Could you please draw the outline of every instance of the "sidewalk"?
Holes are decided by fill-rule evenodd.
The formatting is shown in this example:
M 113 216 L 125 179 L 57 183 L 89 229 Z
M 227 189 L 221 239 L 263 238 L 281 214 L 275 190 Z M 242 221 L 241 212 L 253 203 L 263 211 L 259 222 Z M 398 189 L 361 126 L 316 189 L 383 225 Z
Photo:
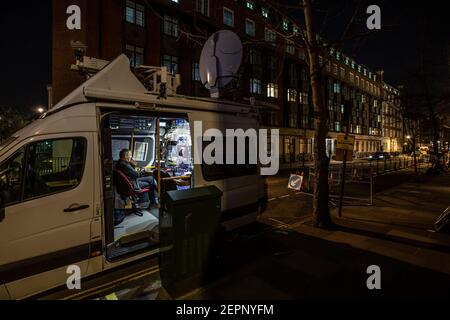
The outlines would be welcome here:
M 317 229 L 311 226 L 311 219 L 290 224 L 267 219 L 259 226 L 266 230 L 256 235 L 243 235 L 224 252 L 221 265 L 226 271 L 217 281 L 184 297 L 190 299 L 297 299 L 394 298 L 398 299 L 419 298 L 450 298 L 450 235 L 429 232 L 435 220 L 450 203 L 450 175 L 426 176 L 422 182 L 408 181 L 376 195 L 373 207 L 343 207 L 343 218 L 338 218 L 333 210 L 332 217 L 337 226 L 334 230 Z M 366 268 L 371 265 L 380 266 L 382 273 L 382 291 L 367 291 L 366 283 L 367 277 Z

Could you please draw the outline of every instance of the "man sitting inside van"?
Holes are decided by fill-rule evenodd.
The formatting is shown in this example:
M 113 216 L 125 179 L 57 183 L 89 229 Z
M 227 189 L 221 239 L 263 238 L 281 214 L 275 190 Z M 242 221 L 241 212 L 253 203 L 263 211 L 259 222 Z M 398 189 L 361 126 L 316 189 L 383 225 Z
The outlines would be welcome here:
M 156 186 L 154 178 L 150 176 L 142 177 L 136 170 L 137 163 L 132 159 L 131 151 L 127 149 L 120 150 L 120 158 L 116 165 L 116 170 L 119 170 L 126 175 L 133 184 L 137 192 L 138 191 L 147 188 L 151 189 L 150 193 L 151 197 L 153 195 L 156 188 Z

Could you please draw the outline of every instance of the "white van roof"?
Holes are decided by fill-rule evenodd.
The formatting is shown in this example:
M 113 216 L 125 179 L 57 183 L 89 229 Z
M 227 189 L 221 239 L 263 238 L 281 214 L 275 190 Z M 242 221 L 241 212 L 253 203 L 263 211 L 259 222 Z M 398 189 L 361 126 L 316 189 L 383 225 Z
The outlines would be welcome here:
M 152 106 L 161 106 L 174 107 L 178 109 L 194 109 L 206 111 L 219 112 L 249 114 L 257 114 L 259 108 L 269 108 L 276 109 L 279 107 L 265 105 L 255 106 L 223 100 L 175 95 L 162 99 L 156 94 L 149 92 L 130 69 L 130 62 L 127 56 L 122 54 L 103 69 L 76 89 L 65 98 L 58 103 L 48 114 L 56 113 L 62 109 L 72 105 L 90 101 L 125 102 L 139 107 Z
M 56 110 L 62 107 L 76 103 L 80 103 L 89 101 L 85 94 L 85 89 L 89 89 L 93 90 L 97 89 L 102 90 L 106 90 L 120 92 L 127 92 L 137 94 L 145 94 L 147 91 L 143 84 L 142 84 L 130 70 L 130 62 L 126 55 L 122 54 L 103 69 L 85 82 L 76 89 L 57 104 L 52 110 Z

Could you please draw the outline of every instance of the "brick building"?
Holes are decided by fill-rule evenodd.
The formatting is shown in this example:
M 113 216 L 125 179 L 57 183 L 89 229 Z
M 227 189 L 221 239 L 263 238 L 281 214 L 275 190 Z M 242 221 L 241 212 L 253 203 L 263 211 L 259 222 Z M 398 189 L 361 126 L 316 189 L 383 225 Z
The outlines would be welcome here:
M 399 152 L 402 150 L 405 139 L 405 134 L 403 126 L 403 119 L 400 101 L 400 92 L 395 88 L 384 83 L 383 90 L 383 99 L 382 106 L 383 120 L 382 118 L 383 130 L 382 134 L 383 140 L 383 151 L 390 152 Z
M 299 34 L 301 26 L 275 9 L 268 1 L 202 0 L 133 0 L 53 0 L 53 75 L 54 101 L 58 101 L 85 80 L 78 74 L 70 71 L 69 67 L 74 61 L 74 52 L 70 45 L 71 40 L 81 41 L 88 46 L 86 55 L 109 61 L 124 52 L 130 57 L 132 68 L 141 65 L 166 66 L 170 72 L 181 74 L 181 86 L 178 93 L 193 96 L 205 96 L 209 94 L 200 82 L 198 64 L 203 43 L 213 32 L 223 29 L 230 29 L 240 36 L 244 45 L 244 62 L 234 82 L 222 92 L 227 99 L 242 101 L 254 97 L 258 102 L 280 107 L 278 112 L 265 111 L 261 115 L 261 125 L 270 128 L 275 127 L 280 128 L 280 144 L 281 162 L 287 164 L 299 161 L 301 157 L 311 158 L 314 142 L 314 123 L 305 53 Z M 339 52 L 331 48 L 320 60 L 326 73 L 326 99 L 330 113 L 329 134 L 327 148 L 330 155 L 334 154 L 337 134 L 345 132 L 343 123 L 344 103 L 347 99 L 352 105 L 349 131 L 357 136 L 355 151 L 360 156 L 386 148 L 383 142 L 382 134 L 398 128 L 383 127 L 383 101 L 387 95 L 382 72 L 375 72 Z M 79 5 L 82 13 L 82 30 L 72 32 L 66 28 L 67 7 L 74 4 Z

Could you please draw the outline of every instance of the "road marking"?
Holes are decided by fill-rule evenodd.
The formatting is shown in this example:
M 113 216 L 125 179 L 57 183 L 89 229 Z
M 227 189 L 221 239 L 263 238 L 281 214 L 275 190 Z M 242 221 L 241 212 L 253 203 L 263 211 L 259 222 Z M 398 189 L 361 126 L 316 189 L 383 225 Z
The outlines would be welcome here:
M 113 293 L 109 295 L 108 295 L 105 297 L 107 301 L 108 300 L 119 300 L 116 294 L 117 293 Z

